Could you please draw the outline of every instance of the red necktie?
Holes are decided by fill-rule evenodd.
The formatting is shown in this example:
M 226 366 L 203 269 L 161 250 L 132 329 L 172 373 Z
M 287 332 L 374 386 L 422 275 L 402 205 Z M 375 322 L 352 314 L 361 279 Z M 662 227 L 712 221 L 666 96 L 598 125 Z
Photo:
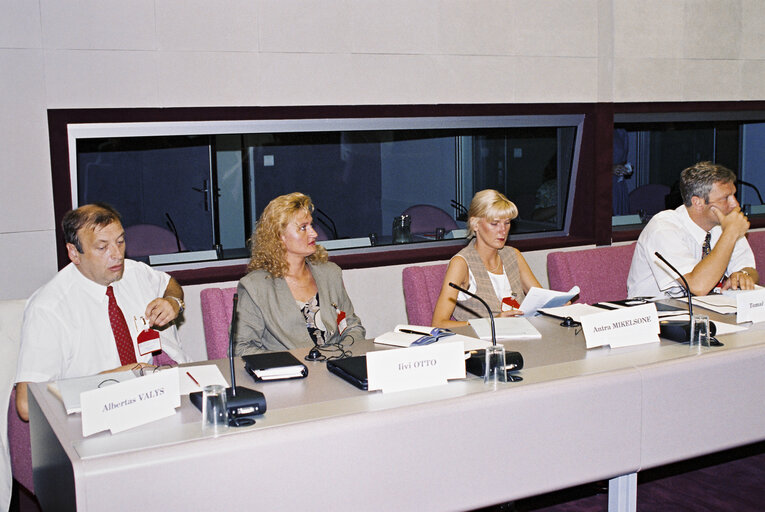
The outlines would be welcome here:
M 108 308 L 110 321 L 120 359 L 121 365 L 125 365 L 137 362 L 130 332 L 122 311 L 117 304 L 114 294 L 112 286 L 108 286 L 106 293 L 109 298 L 109 303 Z

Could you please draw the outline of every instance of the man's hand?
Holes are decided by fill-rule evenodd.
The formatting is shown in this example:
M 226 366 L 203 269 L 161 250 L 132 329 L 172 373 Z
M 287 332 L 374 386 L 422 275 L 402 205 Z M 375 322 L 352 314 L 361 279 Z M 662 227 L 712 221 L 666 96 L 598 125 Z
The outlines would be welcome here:
M 145 312 L 145 316 L 150 326 L 162 327 L 176 319 L 180 308 L 179 302 L 171 298 L 157 298 L 148 304 Z
M 754 289 L 756 283 L 751 275 L 745 271 L 736 271 L 731 274 L 722 286 L 723 290 L 731 289 L 732 290 L 750 290 Z
M 749 228 L 750 224 L 746 216 L 741 211 L 740 207 L 734 208 L 729 214 L 725 215 L 714 204 L 711 209 L 717 217 L 723 233 L 730 233 L 735 236 L 735 240 L 737 240 L 745 235 Z

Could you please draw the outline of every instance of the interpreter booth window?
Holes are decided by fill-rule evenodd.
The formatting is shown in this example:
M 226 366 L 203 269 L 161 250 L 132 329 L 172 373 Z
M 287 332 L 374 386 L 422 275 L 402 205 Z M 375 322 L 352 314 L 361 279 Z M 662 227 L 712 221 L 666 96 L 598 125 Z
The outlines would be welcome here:
M 72 166 L 73 204 L 107 201 L 120 211 L 127 234 L 129 256 L 156 264 L 175 264 L 198 261 L 244 259 L 249 255 L 248 240 L 263 209 L 274 197 L 296 191 L 310 195 L 315 206 L 314 225 L 322 245 L 338 254 L 406 248 L 416 244 L 464 244 L 468 208 L 474 192 L 487 188 L 499 189 L 518 205 L 519 215 L 512 225 L 511 237 L 536 237 L 567 233 L 584 116 L 524 116 L 173 123 L 88 124 L 70 127 L 70 143 L 77 162 Z
M 660 117 L 669 118 L 661 121 L 648 121 L 646 116 L 616 115 L 614 136 L 613 185 L 613 225 L 629 225 L 646 223 L 655 214 L 665 209 L 675 208 L 683 203 L 679 188 L 680 171 L 700 161 L 712 161 L 727 167 L 738 175 L 737 198 L 748 214 L 765 214 L 765 208 L 760 191 L 765 185 L 765 113 L 698 113 Z M 699 117 L 711 117 L 715 119 L 704 120 Z

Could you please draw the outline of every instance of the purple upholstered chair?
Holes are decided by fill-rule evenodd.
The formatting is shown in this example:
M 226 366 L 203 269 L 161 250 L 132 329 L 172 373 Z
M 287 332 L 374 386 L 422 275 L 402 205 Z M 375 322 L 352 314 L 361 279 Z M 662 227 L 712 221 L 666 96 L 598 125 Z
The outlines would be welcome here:
M 29 424 L 20 420 L 16 412 L 13 385 L 15 380 L 21 329 L 25 300 L 1 300 L 0 305 L 0 388 L 2 392 L 0 399 L 0 411 L 5 410 L 6 416 L 0 420 L 0 470 L 0 510 L 7 508 L 7 502 L 3 498 L 9 498 L 11 494 L 5 495 L 5 491 L 10 488 L 11 476 L 30 492 L 34 493 Z
M 410 229 L 411 233 L 430 233 L 435 232 L 436 228 L 443 227 L 447 232 L 458 228 L 457 224 L 453 218 L 445 211 L 435 206 L 424 204 L 411 206 L 405 210 L 401 215 L 409 215 L 411 219 L 411 225 Z
M 31 447 L 29 423 L 22 421 L 17 414 L 15 403 L 15 388 L 11 394 L 7 413 L 8 425 L 8 440 L 13 478 L 30 492 L 34 495 L 33 471 L 31 453 Z
M 765 231 L 751 231 L 747 234 L 747 238 L 755 257 L 756 268 L 760 274 L 760 279 L 759 283 L 762 284 L 765 280 Z
M 125 227 L 126 239 L 126 256 L 130 258 L 136 258 L 145 257 L 150 255 L 174 253 L 179 252 L 178 247 L 178 243 L 173 232 L 163 227 L 149 224 L 137 224 Z M 185 250 L 184 244 L 180 242 L 181 250 Z
M 233 297 L 238 289 L 233 288 L 207 288 L 202 290 L 200 294 L 203 321 L 208 360 L 220 359 L 228 357 L 229 333 L 233 310 Z
M 409 323 L 415 325 L 430 326 L 434 310 L 446 272 L 447 264 L 423 266 L 413 266 L 404 268 L 402 272 L 403 288 L 408 319 Z
M 636 243 L 626 245 L 601 247 L 593 249 L 561 252 L 550 252 L 547 257 L 547 270 L 551 290 L 567 291 L 576 285 L 581 289 L 578 301 L 589 304 L 612 300 L 619 300 L 627 298 L 627 279 Z

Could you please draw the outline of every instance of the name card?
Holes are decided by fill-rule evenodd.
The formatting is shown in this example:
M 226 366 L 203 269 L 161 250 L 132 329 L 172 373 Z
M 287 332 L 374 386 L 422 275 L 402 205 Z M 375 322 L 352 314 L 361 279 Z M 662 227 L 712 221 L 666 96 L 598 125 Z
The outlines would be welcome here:
M 757 289 L 751 291 L 736 293 L 737 313 L 737 323 L 750 322 L 755 323 L 765 321 L 765 289 Z
M 581 317 L 582 328 L 586 339 L 586 345 L 587 349 L 607 345 L 615 348 L 650 343 L 659 343 L 659 331 L 660 331 L 657 312 L 655 305 L 652 303 L 643 305 L 624 308 L 608 311 L 603 313 L 589 314 Z
M 82 429 L 83 437 L 109 429 L 113 434 L 172 415 L 180 404 L 179 381 L 178 368 L 172 368 L 127 381 L 109 385 L 108 383 L 98 389 L 81 393 Z M 103 374 L 104 381 L 109 380 L 109 374 Z
M 436 343 L 424 346 L 371 352 L 366 353 L 368 380 L 368 387 L 370 391 L 380 389 L 384 392 L 400 391 L 446 384 L 448 379 L 464 379 L 466 375 L 464 345 L 461 341 L 448 343 Z

